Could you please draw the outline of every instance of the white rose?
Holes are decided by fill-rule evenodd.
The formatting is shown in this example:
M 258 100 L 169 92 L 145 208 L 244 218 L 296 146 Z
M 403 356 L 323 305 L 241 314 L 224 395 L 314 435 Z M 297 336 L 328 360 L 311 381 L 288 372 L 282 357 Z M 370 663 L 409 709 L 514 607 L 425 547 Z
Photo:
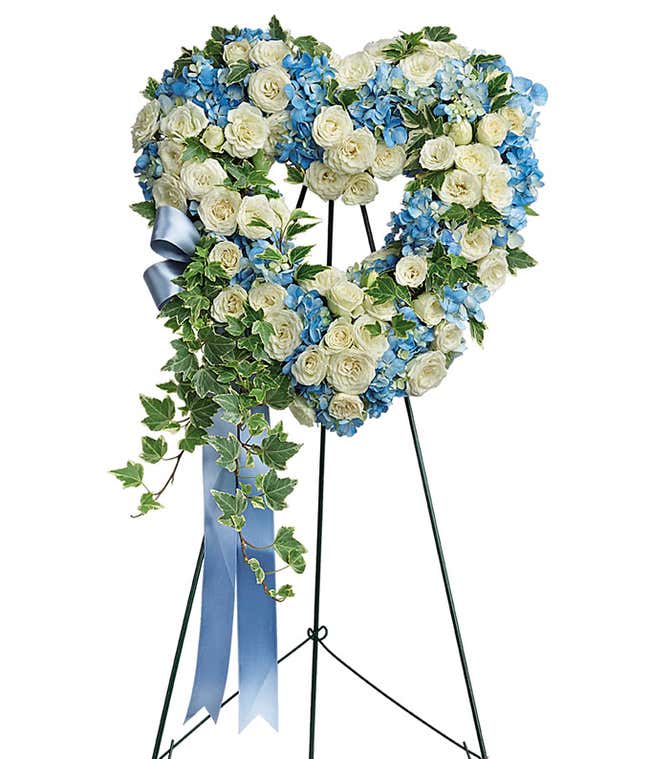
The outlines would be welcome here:
M 425 281 L 428 267 L 426 256 L 416 255 L 410 255 L 408 256 L 403 256 L 397 263 L 395 271 L 395 278 L 398 284 L 412 288 L 418 287 Z
M 282 228 L 288 220 L 289 212 L 283 200 L 277 199 L 269 200 L 264 194 L 254 196 L 247 196 L 243 198 L 237 214 L 237 220 L 240 233 L 250 239 L 262 239 L 270 237 L 275 229 Z M 264 221 L 271 229 L 252 223 L 258 219 Z
M 349 178 L 344 192 L 342 196 L 343 203 L 347 205 L 365 205 L 373 201 L 378 192 L 378 188 L 377 184 L 371 175 L 364 171 Z
M 340 317 L 331 322 L 324 337 L 324 343 L 327 349 L 331 352 L 339 352 L 351 348 L 354 343 L 354 334 L 350 318 L 344 317 Z
M 340 316 L 346 316 L 351 317 L 359 315 L 362 310 L 362 305 L 364 297 L 364 292 L 358 285 L 345 279 L 335 283 L 330 289 L 327 298 L 329 307 L 332 312 Z
M 518 135 L 524 134 L 526 117 L 520 107 L 505 106 L 497 112 L 504 118 L 508 125 L 509 130 Z
M 345 393 L 338 393 L 332 396 L 329 406 L 329 413 L 334 419 L 341 420 L 347 420 L 357 418 L 363 418 L 364 410 L 363 402 L 359 396 Z
M 191 102 L 187 102 L 182 105 L 174 107 L 167 115 L 162 117 L 160 124 L 161 130 L 165 136 L 172 138 L 185 139 L 199 135 L 207 125 L 208 121 L 202 108 Z
M 336 390 L 343 393 L 360 394 L 367 390 L 374 377 L 376 369 L 374 360 L 367 354 L 351 348 L 331 355 L 328 368 L 327 379 L 330 385 Z
M 480 143 L 474 143 L 469 145 L 459 146 L 455 149 L 455 162 L 457 167 L 471 174 L 480 176 L 485 174 L 490 167 L 501 164 L 501 157 L 499 153 L 496 149 Z
M 253 102 L 263 111 L 270 113 L 276 113 L 284 110 L 289 101 L 285 88 L 290 82 L 289 76 L 285 69 L 276 65 L 258 69 L 249 77 L 248 92 Z
M 131 131 L 133 148 L 136 151 L 151 140 L 157 131 L 159 123 L 160 105 L 157 100 L 152 100 L 145 105 L 137 115 Z
M 320 146 L 326 148 L 334 147 L 352 134 L 353 130 L 353 122 L 347 111 L 340 104 L 322 108 L 314 120 L 312 127 L 312 134 L 315 142 Z
M 153 181 L 153 197 L 156 207 L 163 205 L 167 205 L 175 207 L 184 212 L 187 210 L 187 205 L 185 193 L 183 186 L 178 178 L 170 174 L 163 173 L 160 178 Z
M 456 145 L 466 145 L 472 142 L 473 136 L 473 130 L 472 125 L 467 119 L 461 119 L 461 120 L 453 122 L 448 125 L 448 136 L 453 140 Z
M 265 315 L 269 313 L 273 310 L 283 308 L 285 299 L 287 294 L 285 288 L 278 284 L 270 283 L 261 280 L 254 283 L 249 292 L 249 303 L 253 309 L 263 311 Z
M 477 128 L 477 138 L 479 142 L 489 146 L 496 147 L 502 144 L 507 134 L 509 126 L 505 118 L 498 113 L 488 113 L 480 119 Z
M 385 333 L 385 325 L 368 315 L 364 314 L 356 319 L 352 326 L 356 347 L 376 359 L 380 359 L 389 347 L 389 343 Z M 369 325 L 380 327 L 381 331 L 378 335 L 371 334 L 368 328 Z
M 280 64 L 287 55 L 290 55 L 290 50 L 284 41 L 280 40 L 261 40 L 254 43 L 250 52 L 250 59 L 259 66 L 268 66 Z
M 326 377 L 329 359 L 327 352 L 319 346 L 315 345 L 311 345 L 304 350 L 298 357 L 292 366 L 291 371 L 298 383 L 307 386 L 312 386 L 320 384 Z
M 509 184 L 511 176 L 509 168 L 505 165 L 501 165 L 496 167 L 491 168 L 487 171 L 483 180 L 483 194 L 484 198 L 499 210 L 505 209 L 512 203 L 514 192 L 513 188 Z
M 428 390 L 438 386 L 447 373 L 444 354 L 438 351 L 430 351 L 418 355 L 409 362 L 407 366 L 407 381 L 409 394 L 413 396 L 420 396 Z
M 494 250 L 487 256 L 480 261 L 478 265 L 478 275 L 481 281 L 490 291 L 494 291 L 501 287 L 506 281 L 508 270 L 506 255 L 505 251 Z
M 213 301 L 211 309 L 211 316 L 216 322 L 223 323 L 227 323 L 228 317 L 237 318 L 244 314 L 244 305 L 247 299 L 247 293 L 240 285 L 233 285 L 225 288 L 219 293 Z
M 411 82 L 417 86 L 422 87 L 428 87 L 433 83 L 436 73 L 442 64 L 441 60 L 433 51 L 425 50 L 410 54 L 400 62 L 400 67 L 405 77 Z
M 158 145 L 158 154 L 165 172 L 178 176 L 180 172 L 182 164 L 182 156 L 186 148 L 183 142 L 170 139 L 163 139 Z
M 447 321 L 442 321 L 437 327 L 435 331 L 436 341 L 437 348 L 444 353 L 455 352 L 461 346 L 462 338 L 462 330 L 452 323 Z
M 372 164 L 372 170 L 375 177 L 384 180 L 389 180 L 402 173 L 406 160 L 406 151 L 402 145 L 396 145 L 390 148 L 383 142 L 379 142 L 377 146 L 377 150 L 375 158 Z
M 225 140 L 224 132 L 222 128 L 214 124 L 210 124 L 206 128 L 201 138 L 201 141 L 203 145 L 213 152 L 219 152 L 222 147 L 223 147 Z
M 180 177 L 186 192 L 188 198 L 192 199 L 199 200 L 209 191 L 215 187 L 222 185 L 228 176 L 218 160 L 210 158 L 203 161 L 199 161 L 195 160 L 186 162 L 182 165 Z
M 309 289 L 314 289 L 322 296 L 327 297 L 332 287 L 339 282 L 347 280 L 344 272 L 334 267 L 328 267 L 320 272 L 311 280 L 304 282 L 305 286 Z
M 446 174 L 443 183 L 439 192 L 439 196 L 442 201 L 449 204 L 457 203 L 467 208 L 471 208 L 478 204 L 481 199 L 481 183 L 480 179 L 460 169 L 454 169 Z
M 373 135 L 367 128 L 363 127 L 355 130 L 338 145 L 325 151 L 324 162 L 337 172 L 355 174 L 370 168 L 376 156 L 377 143 Z
M 305 426 L 312 427 L 315 423 L 316 419 L 315 410 L 303 398 L 297 397 L 292 402 L 289 407 L 289 409 L 299 423 Z
M 252 157 L 259 149 L 263 148 L 269 135 L 269 126 L 258 108 L 248 103 L 243 102 L 228 113 L 228 123 L 225 128 L 225 149 L 230 155 L 240 158 Z
M 495 232 L 495 230 L 488 226 L 482 226 L 469 232 L 466 224 L 462 229 L 460 240 L 460 245 L 462 254 L 465 259 L 471 262 L 477 261 L 487 255 L 490 251 Z
M 367 43 L 363 49 L 370 57 L 374 63 L 378 63 L 387 60 L 386 56 L 384 52 L 385 48 L 394 41 L 394 38 L 386 38 Z
M 454 162 L 455 144 L 453 140 L 447 136 L 440 136 L 436 138 L 427 140 L 421 148 L 419 160 L 423 168 L 435 171 L 451 168 Z
M 238 273 L 241 256 L 241 250 L 236 244 L 230 241 L 225 240 L 216 243 L 209 252 L 208 259 L 210 262 L 219 263 L 227 276 L 232 277 Z
M 206 229 L 225 235 L 230 235 L 234 233 L 237 225 L 237 212 L 241 203 L 241 198 L 238 192 L 222 187 L 216 187 L 205 194 L 200 201 L 198 213 Z
M 315 161 L 310 164 L 305 173 L 305 178 L 304 182 L 308 188 L 324 200 L 335 200 L 340 197 L 344 190 L 348 181 L 348 175 L 342 173 L 338 173 L 319 161 Z
M 242 38 L 242 40 L 230 42 L 225 45 L 223 50 L 224 60 L 229 65 L 241 60 L 248 61 L 250 56 L 250 44 L 248 40 Z
M 383 303 L 378 303 L 372 299 L 368 294 L 364 298 L 363 306 L 365 313 L 374 318 L 383 321 L 390 321 L 397 312 L 394 303 L 394 301 L 390 300 Z
M 413 310 L 423 323 L 431 327 L 440 323 L 444 316 L 444 311 L 438 299 L 432 293 L 426 292 L 418 296 L 413 302 Z
M 460 60 L 466 60 L 469 56 L 469 50 L 458 42 L 454 40 L 449 43 L 448 44 L 454 52 L 454 57 Z
M 270 358 L 281 361 L 288 357 L 301 344 L 301 333 L 303 329 L 303 322 L 297 313 L 285 308 L 270 311 L 265 318 L 274 327 L 274 334 L 265 339 L 265 349 Z
M 337 66 L 337 80 L 341 89 L 356 89 L 366 82 L 375 72 L 375 65 L 370 55 L 367 52 L 363 51 L 346 56 L 340 60 Z
M 267 117 L 265 120 L 269 128 L 269 133 L 264 148 L 265 153 L 272 157 L 275 155 L 277 144 L 283 140 L 288 133 L 289 123 L 289 113 L 283 110 L 282 112 L 274 113 Z
M 428 49 L 441 58 L 458 58 L 457 52 L 451 44 L 441 41 L 431 41 L 425 40 Z

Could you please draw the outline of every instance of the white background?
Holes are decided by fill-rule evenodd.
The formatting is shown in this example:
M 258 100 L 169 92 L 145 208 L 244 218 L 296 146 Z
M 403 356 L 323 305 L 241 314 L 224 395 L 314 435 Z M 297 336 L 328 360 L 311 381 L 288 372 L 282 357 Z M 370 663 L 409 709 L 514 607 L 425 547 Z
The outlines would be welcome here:
M 313 33 L 347 54 L 372 39 L 430 24 L 449 24 L 463 43 L 505 54 L 514 71 L 547 84 L 550 95 L 536 143 L 547 183 L 526 234 L 528 250 L 541 264 L 511 281 L 488 305 L 489 330 L 484 351 L 473 346 L 438 390 L 414 402 L 490 756 L 501 759 L 647 756 L 648 600 L 648 169 L 647 48 L 638 6 L 622 1 L 601 12 L 594 3 L 452 3 L 434 13 L 415 3 L 386 5 L 277 2 L 273 9 L 295 34 Z M 182 468 L 163 512 L 133 521 L 134 498 L 106 474 L 139 451 L 139 392 L 152 392 L 169 350 L 140 273 L 153 261 L 146 224 L 127 208 L 137 197 L 129 132 L 143 83 L 173 61 L 180 44 L 202 43 L 213 24 L 264 25 L 273 6 L 254 0 L 225 9 L 218 3 L 72 3 L 21 2 L 5 9 L 2 27 L 2 280 L 3 434 L 0 549 L 3 621 L 1 626 L 2 754 L 11 757 L 149 757 L 201 529 L 200 467 L 197 456 Z M 322 618 L 334 650 L 435 724 L 476 746 L 403 407 L 398 402 L 386 417 L 369 423 L 354 440 L 328 438 Z M 368 690 L 323 654 L 318 717 L 318 757 L 463 756 Z M 177 751 L 180 757 L 232 756 L 305 757 L 307 740 L 309 651 L 305 649 L 281 668 L 281 732 L 277 735 L 260 720 L 237 737 L 235 705 Z M 293 468 L 301 484 L 283 521 L 295 524 L 313 559 L 317 431 L 300 429 L 288 418 L 291 435 L 306 443 Z M 296 581 L 298 598 L 279 609 L 280 652 L 302 639 L 311 617 L 312 573 Z M 337 209 L 336 263 L 343 267 L 366 253 L 358 209 Z M 193 625 L 165 742 L 178 733 L 190 686 L 197 628 Z M 370 210 L 378 240 L 402 190 L 397 179 Z M 324 206 L 312 198 L 306 208 L 321 214 Z

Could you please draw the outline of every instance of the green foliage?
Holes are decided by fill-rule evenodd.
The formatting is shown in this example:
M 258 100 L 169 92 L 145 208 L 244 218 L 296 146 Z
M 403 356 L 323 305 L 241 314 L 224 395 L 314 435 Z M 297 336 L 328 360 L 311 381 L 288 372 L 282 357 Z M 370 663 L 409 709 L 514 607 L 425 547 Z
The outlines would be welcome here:
M 166 455 L 168 448 L 168 444 L 164 437 L 153 438 L 145 436 L 146 437 L 142 437 L 142 449 L 141 458 L 148 463 L 157 463 Z
M 438 41 L 449 42 L 454 40 L 458 36 L 451 32 L 449 27 L 445 26 L 428 26 L 423 28 L 424 34 L 430 41 Z
M 143 465 L 139 463 L 131 461 L 128 461 L 125 467 L 119 469 L 111 470 L 111 472 L 122 484 L 124 488 L 137 487 L 143 484 L 144 469 Z
M 524 251 L 521 249 L 518 248 L 514 249 L 508 249 L 506 256 L 507 262 L 510 273 L 515 274 L 518 269 L 530 268 L 537 265 L 537 261 Z
M 258 476 L 256 482 L 257 486 L 263 497 L 264 504 L 275 511 L 284 510 L 287 506 L 286 499 L 293 491 L 297 483 L 294 479 L 278 477 L 275 470 L 271 469 L 266 473 Z
M 230 68 L 226 78 L 226 84 L 234 84 L 243 81 L 245 78 L 252 70 L 250 63 L 245 60 L 238 60 L 230 65 Z
M 157 510 L 163 508 L 162 504 L 158 501 L 154 494 L 146 492 L 141 495 L 138 511 L 142 514 L 145 514 L 153 510 Z
M 229 471 L 234 472 L 236 469 L 238 461 L 242 451 L 242 447 L 236 436 L 231 433 L 225 438 L 211 435 L 206 438 L 208 444 L 214 448 L 218 454 L 218 462 L 220 466 Z
M 142 202 L 137 202 L 130 205 L 131 209 L 146 219 L 152 224 L 155 218 L 156 211 L 155 210 L 155 205 L 153 201 L 140 201 Z
M 287 172 L 286 181 L 293 184 L 302 184 L 304 180 L 305 173 L 303 168 L 292 164 L 287 164 L 286 166 Z
M 422 40 L 424 35 L 424 30 L 414 33 L 403 33 L 397 38 L 387 45 L 382 51 L 384 56 L 393 63 L 397 63 L 411 54 L 420 50 L 425 49 L 425 45 Z
M 145 98 L 152 100 L 156 97 L 156 90 L 160 83 L 156 80 L 150 77 L 149 77 L 146 85 L 142 93 Z
M 382 274 L 375 278 L 366 288 L 367 293 L 377 304 L 381 304 L 396 300 L 402 301 L 406 303 L 410 303 L 410 293 L 407 287 L 399 285 L 391 275 L 387 274 Z
M 474 339 L 479 345 L 483 344 L 485 332 L 487 328 L 485 324 L 482 322 L 477 321 L 474 317 L 470 317 L 469 321 L 470 331 L 471 334 Z
M 251 558 L 247 560 L 248 565 L 253 572 L 255 576 L 257 584 L 262 585 L 265 580 L 266 574 L 261 566 L 259 561 L 255 558 Z
M 147 415 L 142 421 L 150 430 L 155 431 L 177 429 L 178 425 L 173 421 L 175 414 L 175 406 L 173 401 L 169 395 L 161 399 L 140 395 L 140 401 L 144 408 Z
M 301 446 L 288 440 L 288 436 L 283 429 L 282 423 L 280 422 L 272 428 L 267 436 L 263 439 L 259 445 L 254 446 L 253 451 L 259 456 L 263 463 L 273 469 L 284 470 L 290 458 L 296 454 Z
M 271 38 L 279 40 L 286 41 L 287 37 L 287 34 L 282 27 L 279 21 L 275 15 L 273 15 L 269 23 L 269 31 Z
M 306 549 L 294 536 L 294 527 L 283 526 L 277 531 L 275 540 L 273 546 L 275 551 L 286 564 L 299 574 L 303 573 L 305 569 L 305 562 L 303 554 L 306 553 Z
M 186 147 L 182 157 L 183 161 L 195 160 L 202 161 L 210 157 L 212 152 L 196 137 L 190 137 L 185 140 Z
M 240 489 L 238 489 L 234 495 L 227 492 L 215 490 L 210 491 L 218 507 L 222 511 L 222 516 L 218 518 L 219 523 L 227 527 L 231 527 L 237 531 L 241 531 L 245 524 L 246 520 L 243 515 L 247 505 L 247 495 Z
M 407 337 L 411 329 L 415 326 L 415 322 L 407 319 L 400 313 L 398 313 L 391 319 L 391 325 L 397 337 Z

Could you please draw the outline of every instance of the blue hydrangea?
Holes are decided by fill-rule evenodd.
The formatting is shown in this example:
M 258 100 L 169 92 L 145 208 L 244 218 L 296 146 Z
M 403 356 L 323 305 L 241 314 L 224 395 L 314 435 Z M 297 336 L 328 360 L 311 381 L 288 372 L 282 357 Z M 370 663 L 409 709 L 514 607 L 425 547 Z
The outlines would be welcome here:
M 442 308 L 445 314 L 445 319 L 463 330 L 466 326 L 470 317 L 481 323 L 485 320 L 481 305 L 490 298 L 490 291 L 484 286 L 465 286 L 458 284 L 453 287 L 445 286 L 441 303 Z
M 487 112 L 489 104 L 488 86 L 480 72 L 475 69 L 471 64 L 458 59 L 445 59 L 444 65 L 436 72 L 435 83 L 440 101 L 434 110 L 435 115 L 446 116 L 451 122 L 463 118 L 472 122 Z
M 509 165 L 512 177 L 509 183 L 514 189 L 513 206 L 528 206 L 536 200 L 538 188 L 543 186 L 543 174 L 539 167 L 538 162 L 531 144 L 528 138 L 509 132 L 504 142 L 499 149 L 505 162 Z
M 156 142 L 150 142 L 145 145 L 137 159 L 133 170 L 135 174 L 139 179 L 139 186 L 141 187 L 145 200 L 152 200 L 152 184 L 154 180 L 161 176 L 163 169 L 162 164 L 158 156 L 158 150 Z
M 301 335 L 302 340 L 305 345 L 318 344 L 324 336 L 331 321 L 331 314 L 317 290 L 307 290 L 295 284 L 288 286 L 285 305 L 290 309 L 298 313 L 302 318 L 305 326 Z
M 436 218 L 437 212 L 440 204 L 434 200 L 431 188 L 424 188 L 411 193 L 405 193 L 401 210 L 391 214 L 390 231 L 385 238 L 385 244 L 389 245 L 399 241 L 403 255 L 425 254 L 430 252 L 439 237 L 440 226 Z
M 395 85 L 404 81 L 400 68 L 383 62 L 378 65 L 375 75 L 366 82 L 358 91 L 357 98 L 348 108 L 350 114 L 356 127 L 367 127 L 373 134 L 380 131 L 384 141 L 389 148 L 406 143 L 408 136 L 398 107 L 402 101 L 395 89 Z

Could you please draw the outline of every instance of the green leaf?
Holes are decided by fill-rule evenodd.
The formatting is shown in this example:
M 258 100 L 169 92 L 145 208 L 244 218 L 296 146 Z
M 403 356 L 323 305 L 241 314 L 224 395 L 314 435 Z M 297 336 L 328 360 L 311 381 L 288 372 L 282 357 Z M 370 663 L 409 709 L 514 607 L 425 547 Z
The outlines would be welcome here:
M 382 326 L 379 322 L 367 323 L 364 327 L 371 337 L 376 337 L 381 335 L 383 330 Z
M 502 214 L 492 205 L 485 200 L 481 200 L 472 210 L 474 215 L 486 224 L 496 224 L 500 222 L 502 218 Z
M 510 101 L 514 94 L 514 92 L 510 92 L 499 95 L 492 100 L 490 106 L 491 111 L 496 111 L 505 106 Z
M 323 53 L 327 53 L 331 52 L 331 48 L 310 35 L 293 38 L 293 42 L 301 51 L 306 52 L 313 57 L 317 56 Z
M 269 31 L 271 38 L 286 41 L 287 35 L 276 16 L 273 15 L 269 23 Z
M 499 60 L 502 56 L 498 54 L 478 54 L 470 57 L 470 63 L 475 66 L 495 62 Z
M 287 173 L 286 182 L 294 184 L 303 184 L 305 172 L 302 168 L 293 164 L 287 164 L 286 167 Z
M 265 395 L 265 402 L 274 409 L 283 409 L 288 407 L 294 398 L 291 386 L 291 381 L 289 375 L 280 374 L 275 376 L 274 384 L 268 389 Z
M 287 584 L 281 586 L 278 590 L 270 589 L 268 594 L 273 598 L 279 602 L 281 602 L 287 599 L 295 596 L 294 590 L 291 585 Z
M 155 219 L 156 213 L 154 201 L 142 201 L 130 205 L 131 209 L 152 223 Z
M 469 211 L 462 205 L 453 203 L 441 217 L 441 219 L 450 221 L 461 222 L 465 221 L 469 215 Z
M 453 34 L 448 26 L 428 26 L 424 28 L 424 34 L 430 41 L 439 41 L 448 42 L 456 39 L 457 35 Z
M 156 90 L 159 85 L 159 82 L 151 77 L 149 77 L 146 85 L 142 93 L 147 99 L 151 100 L 155 99 L 156 95 Z
M 240 424 L 243 418 L 238 395 L 231 393 L 217 394 L 214 399 L 221 409 L 224 421 L 236 424 Z
M 491 99 L 502 92 L 506 85 L 508 78 L 509 74 L 507 72 L 503 72 L 491 78 L 488 82 L 488 95 Z
M 247 499 L 245 494 L 241 490 L 237 490 L 235 495 L 223 491 L 211 490 L 211 493 L 217 505 L 222 512 L 222 516 L 218 518 L 219 523 L 240 531 L 244 525 L 246 520 L 243 514 L 247 505 Z
M 470 332 L 472 336 L 480 346 L 483 344 L 485 332 L 487 327 L 483 322 L 477 321 L 474 317 L 470 317 L 469 322 L 470 328 Z
M 211 151 L 196 137 L 190 137 L 185 140 L 186 147 L 181 159 L 184 161 L 189 161 L 194 160 L 203 161 L 211 156 Z
M 304 263 L 300 265 L 295 272 L 295 277 L 297 281 L 305 281 L 313 279 L 319 273 L 326 270 L 329 267 L 322 265 Z
M 303 554 L 308 550 L 294 537 L 294 527 L 283 526 L 278 531 L 273 545 L 275 550 L 285 563 L 289 565 L 292 569 L 299 574 L 303 573 L 305 569 L 305 562 Z
M 192 378 L 192 386 L 201 398 L 207 397 L 208 395 L 222 392 L 224 388 L 216 379 L 212 370 L 204 367 L 198 370 Z
M 255 558 L 251 558 L 247 560 L 247 564 L 253 572 L 255 576 L 257 584 L 260 585 L 264 582 L 266 576 L 265 572 L 261 566 L 259 561 Z
M 140 401 L 144 408 L 147 415 L 142 421 L 149 429 L 155 431 L 175 428 L 178 426 L 172 423 L 175 413 L 175 408 L 173 400 L 168 396 L 162 399 L 140 395 Z
M 153 510 L 157 510 L 163 508 L 163 506 L 155 497 L 152 493 L 146 492 L 141 495 L 139 508 L 138 509 L 140 513 L 145 514 Z
M 222 437 L 210 435 L 206 437 L 206 442 L 218 452 L 219 456 L 218 461 L 219 465 L 230 472 L 234 472 L 236 468 L 238 460 L 242 450 L 241 444 L 235 435 L 230 432 L 226 438 Z
M 281 510 L 287 507 L 286 498 L 292 493 L 298 481 L 290 478 L 279 478 L 274 470 L 270 469 L 267 473 L 258 478 L 258 487 L 264 493 L 266 504 L 275 511 Z
M 522 269 L 534 267 L 537 263 L 537 261 L 524 251 L 518 248 L 516 249 L 508 250 L 506 257 L 508 266 L 510 273 L 515 274 L 517 269 Z
M 289 459 L 297 453 L 301 446 L 288 441 L 288 436 L 284 431 L 281 422 L 274 427 L 266 438 L 256 447 L 256 451 L 260 457 L 263 463 L 273 469 L 284 470 Z
M 226 78 L 226 85 L 234 84 L 243 81 L 245 78 L 252 70 L 249 62 L 244 60 L 239 60 L 231 64 L 230 67 L 229 72 Z
M 407 337 L 411 329 L 415 326 L 415 322 L 407 319 L 400 312 L 392 318 L 391 323 L 393 329 L 397 337 Z
M 266 419 L 262 413 L 254 413 L 249 417 L 247 424 L 247 429 L 251 436 L 256 436 L 269 429 L 269 425 Z
M 536 217 L 540 215 L 530 206 L 525 206 L 524 208 L 526 215 L 534 217 Z
M 110 473 L 114 475 L 123 485 L 124 488 L 137 487 L 141 486 L 143 482 L 144 468 L 142 464 L 132 461 L 128 461 L 126 466 L 120 469 L 112 470 Z
M 144 436 L 141 441 L 142 447 L 141 459 L 149 463 L 157 463 L 164 457 L 168 449 L 167 441 L 162 437 L 154 438 Z

